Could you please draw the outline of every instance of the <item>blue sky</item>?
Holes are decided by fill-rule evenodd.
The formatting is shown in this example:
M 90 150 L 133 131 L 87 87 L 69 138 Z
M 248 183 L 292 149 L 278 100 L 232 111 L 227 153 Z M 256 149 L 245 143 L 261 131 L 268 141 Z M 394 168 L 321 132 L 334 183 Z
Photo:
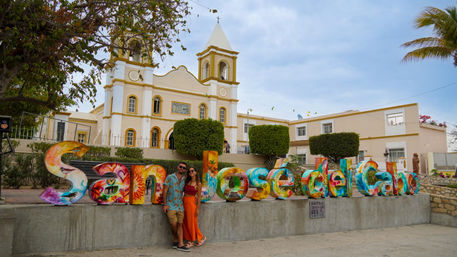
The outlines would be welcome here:
M 419 62 L 402 63 L 401 59 L 409 50 L 399 46 L 405 42 L 421 37 L 433 35 L 431 29 L 414 29 L 414 20 L 426 6 L 444 8 L 457 5 L 456 1 L 388 0 L 298 0 L 294 1 L 254 0 L 190 0 L 193 14 L 189 19 L 190 34 L 182 34 L 181 38 L 187 52 L 176 48 L 175 56 L 166 59 L 155 74 L 164 74 L 174 66 L 185 65 L 192 73 L 197 74 L 197 58 L 195 54 L 202 51 L 219 16 L 221 25 L 234 50 L 239 52 L 237 67 L 237 79 L 240 83 L 238 91 L 239 99 L 238 112 L 245 113 L 251 107 L 252 114 L 292 120 L 297 119 L 297 114 L 315 116 L 357 109 L 364 110 L 417 102 L 420 113 L 429 115 L 436 121 L 457 124 L 457 68 L 453 66 L 452 60 L 427 59 Z M 99 87 L 97 105 L 103 103 L 103 88 Z M 218 13 L 210 13 L 207 8 L 217 9 Z M 87 111 L 91 108 L 81 107 L 80 111 Z M 434 91 L 429 91 L 452 84 L 453 85 Z

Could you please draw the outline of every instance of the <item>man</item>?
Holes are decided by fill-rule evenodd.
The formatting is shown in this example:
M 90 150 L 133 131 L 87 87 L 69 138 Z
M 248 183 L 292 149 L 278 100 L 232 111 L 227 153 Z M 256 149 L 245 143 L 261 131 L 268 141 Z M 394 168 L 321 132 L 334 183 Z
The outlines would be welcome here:
M 184 162 L 180 162 L 175 173 L 168 175 L 166 179 L 164 184 L 163 195 L 164 199 L 163 200 L 163 212 L 166 213 L 170 224 L 173 236 L 173 248 L 182 251 L 186 252 L 190 252 L 189 248 L 186 247 L 183 243 L 183 230 L 184 208 L 182 199 L 183 195 L 183 190 L 185 183 L 184 175 L 185 175 L 187 168 L 187 164 Z
M 413 172 L 417 174 L 419 174 L 419 158 L 417 153 L 415 153 L 414 152 L 412 161 L 413 165 Z

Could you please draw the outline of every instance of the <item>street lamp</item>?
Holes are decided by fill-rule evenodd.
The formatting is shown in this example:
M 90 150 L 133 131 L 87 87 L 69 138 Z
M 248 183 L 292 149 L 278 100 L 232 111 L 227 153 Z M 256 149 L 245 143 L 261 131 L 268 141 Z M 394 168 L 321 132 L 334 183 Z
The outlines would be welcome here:
M 246 128 L 246 133 L 250 132 L 249 131 L 250 126 L 249 121 L 249 113 L 253 111 L 252 108 L 249 108 L 247 111 L 247 121 L 245 126 Z M 249 153 L 249 151 L 248 149 L 247 151 L 245 147 L 245 153 Z M 249 142 L 249 138 L 248 136 L 248 140 Z
M 383 154 L 385 158 L 386 163 L 387 162 L 389 154 L 388 150 L 387 149 L 386 147 L 384 154 Z

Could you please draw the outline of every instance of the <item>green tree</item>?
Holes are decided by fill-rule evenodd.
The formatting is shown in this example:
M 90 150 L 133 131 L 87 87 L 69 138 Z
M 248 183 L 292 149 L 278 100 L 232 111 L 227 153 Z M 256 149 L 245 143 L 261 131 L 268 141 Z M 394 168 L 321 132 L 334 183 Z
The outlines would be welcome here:
M 100 75 L 104 69 L 111 67 L 108 52 L 116 57 L 119 51 L 124 53 L 137 47 L 127 42 L 133 38 L 142 46 L 141 56 L 153 66 L 158 64 L 151 59 L 153 55 L 162 58 L 168 55 L 173 55 L 172 44 L 180 41 L 178 37 L 180 32 L 187 31 L 185 17 L 190 14 L 187 2 L 183 0 L 161 0 L 147 1 L 125 0 L 80 0 L 76 1 L 68 0 L 47 1 L 43 0 L 0 0 L 0 110 L 27 110 L 33 112 L 46 113 L 50 110 L 60 111 L 78 102 L 89 102 L 93 104 L 96 91 L 95 84 L 100 83 Z
M 250 152 L 264 155 L 266 158 L 265 164 L 266 168 L 270 169 L 273 167 L 275 159 L 279 156 L 283 156 L 287 154 L 289 150 L 290 137 L 289 136 L 289 129 L 287 126 L 277 125 L 257 125 L 259 126 L 254 126 L 249 129 L 249 140 Z
M 188 154 L 202 160 L 204 150 L 213 150 L 218 151 L 219 155 L 222 154 L 224 137 L 224 128 L 222 123 L 216 120 L 206 119 L 198 120 L 200 119 L 191 118 L 178 121 L 174 124 L 173 137 L 177 153 Z
M 418 47 L 417 49 L 407 53 L 403 58 L 404 62 L 415 60 L 421 60 L 427 58 L 437 58 L 444 59 L 453 58 L 454 64 L 457 67 L 457 11 L 456 7 L 450 7 L 443 10 L 433 7 L 428 7 L 415 19 L 415 24 L 416 28 L 420 28 L 424 27 L 433 26 L 434 37 L 429 37 L 419 38 L 405 43 L 401 46 L 408 47 Z
M 339 165 L 339 160 L 348 157 L 358 156 L 359 146 L 359 136 L 357 133 L 349 132 L 343 132 L 341 133 L 321 134 L 321 135 L 309 137 L 309 141 L 310 151 L 312 155 L 321 155 L 328 158 L 332 162 Z

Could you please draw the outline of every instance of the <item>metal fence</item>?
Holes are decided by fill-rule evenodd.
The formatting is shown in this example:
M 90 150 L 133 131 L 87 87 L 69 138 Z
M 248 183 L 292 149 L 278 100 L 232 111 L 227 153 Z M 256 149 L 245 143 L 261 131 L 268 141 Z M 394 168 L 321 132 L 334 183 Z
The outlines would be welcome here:
M 437 169 L 451 170 L 455 170 L 457 167 L 457 153 L 439 153 L 433 152 L 434 167 Z

